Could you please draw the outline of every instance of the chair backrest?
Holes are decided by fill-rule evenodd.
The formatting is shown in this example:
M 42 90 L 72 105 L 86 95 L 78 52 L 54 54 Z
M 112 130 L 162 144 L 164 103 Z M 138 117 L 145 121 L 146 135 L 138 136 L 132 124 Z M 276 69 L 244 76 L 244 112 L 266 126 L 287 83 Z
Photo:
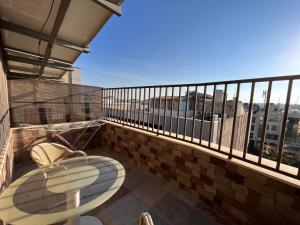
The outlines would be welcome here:
M 154 225 L 151 215 L 147 212 L 145 212 L 141 214 L 139 220 L 139 225 Z
M 56 161 L 60 159 L 62 159 L 72 154 L 73 151 L 66 147 L 62 145 L 55 143 L 42 143 L 33 147 L 30 154 L 34 162 L 40 167 L 45 166 Z

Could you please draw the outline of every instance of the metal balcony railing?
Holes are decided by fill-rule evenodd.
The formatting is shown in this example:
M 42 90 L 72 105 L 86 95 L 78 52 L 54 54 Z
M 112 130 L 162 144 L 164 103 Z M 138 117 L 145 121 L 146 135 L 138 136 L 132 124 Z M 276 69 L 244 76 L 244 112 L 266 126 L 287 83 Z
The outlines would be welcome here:
M 300 105 L 298 106 L 298 98 L 300 83 L 300 74 L 290 76 L 269 77 L 261 78 L 204 83 L 165 85 L 110 88 L 103 89 L 103 111 L 105 119 L 129 126 L 182 140 L 202 146 L 226 155 L 230 158 L 236 158 L 259 166 L 274 171 L 296 178 L 300 179 L 299 165 L 300 149 L 300 138 L 298 143 L 298 136 L 300 137 Z M 278 96 L 284 101 L 275 101 Z M 295 140 L 286 142 L 286 139 Z

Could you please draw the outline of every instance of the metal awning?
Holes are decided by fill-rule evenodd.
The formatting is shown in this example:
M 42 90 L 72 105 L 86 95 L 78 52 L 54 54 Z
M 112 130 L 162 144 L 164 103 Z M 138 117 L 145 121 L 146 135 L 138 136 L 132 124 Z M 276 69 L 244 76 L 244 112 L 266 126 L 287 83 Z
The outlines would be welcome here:
M 121 4 L 122 0 L 21 0 L 0 0 L 0 46 L 3 52 L 4 62 L 7 72 L 8 77 L 32 78 L 55 79 L 59 79 L 64 75 L 66 71 L 72 71 L 72 65 L 81 53 L 88 53 L 90 50 L 88 46 L 90 42 L 113 14 L 121 16 Z

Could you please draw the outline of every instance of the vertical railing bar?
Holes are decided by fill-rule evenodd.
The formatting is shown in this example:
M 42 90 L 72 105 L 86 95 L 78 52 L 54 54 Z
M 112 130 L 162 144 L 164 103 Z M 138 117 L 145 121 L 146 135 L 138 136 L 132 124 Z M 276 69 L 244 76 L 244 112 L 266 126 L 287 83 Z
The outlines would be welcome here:
M 106 118 L 105 114 L 106 116 L 105 103 L 105 89 L 102 89 L 102 95 L 101 93 L 102 97 L 102 118 L 106 119 L 104 118 Z
M 247 153 L 249 139 L 250 127 L 252 115 L 253 104 L 253 100 L 255 87 L 255 82 L 252 82 L 250 98 L 249 106 L 248 110 L 248 114 L 246 127 L 246 131 L 244 143 L 243 155 L 243 159 L 247 158 L 246 157 L 246 153 Z
M 179 86 L 179 91 L 178 102 L 177 117 L 176 133 L 176 138 L 178 138 L 179 124 L 179 120 L 180 106 L 181 92 L 181 88 L 183 87 Z
M 117 89 L 115 89 L 114 94 L 114 121 L 116 122 L 117 118 L 116 114 L 117 116 L 117 96 L 116 98 L 117 94 Z
M 121 89 L 118 88 L 117 91 L 118 89 L 117 100 L 117 111 L 118 109 L 117 114 L 117 120 L 120 124 L 121 121 L 119 120 L 121 119 L 120 112 L 121 111 L 120 108 L 120 98 L 121 94 L 120 96 L 121 92 Z
M 186 132 L 187 117 L 188 102 L 189 100 L 189 86 L 187 86 L 186 102 L 185 106 L 185 110 L 184 123 L 184 127 L 183 140 L 185 140 Z
M 106 100 L 106 119 L 110 118 L 109 117 L 109 96 L 108 89 L 105 90 Z
M 268 114 L 270 99 L 272 87 L 272 81 L 269 81 L 268 89 L 267 100 L 266 102 L 264 115 L 263 126 L 261 136 L 261 143 L 259 151 L 259 155 L 258 164 L 261 164 L 262 160 L 264 144 L 266 131 L 266 127 L 268 118 Z
M 123 125 L 125 125 L 125 108 L 126 94 L 126 90 L 124 87 L 123 92 L 123 100 L 122 98 L 123 103 L 123 107 L 121 108 L 123 108 L 122 113 L 123 121 Z
M 239 97 L 240 87 L 240 83 L 237 83 L 237 91 L 236 95 L 235 104 L 234 114 L 232 130 L 231 137 L 230 149 L 229 158 L 230 160 L 232 157 L 233 148 L 235 133 L 235 128 L 237 115 L 238 107 Z
M 146 88 L 144 88 L 143 103 L 143 118 L 142 127 L 144 130 L 145 120 L 145 106 L 146 92 Z
M 285 134 L 288 117 L 288 113 L 290 104 L 291 93 L 292 91 L 293 81 L 294 80 L 290 79 L 288 84 L 288 88 L 287 92 L 285 108 L 283 117 L 281 129 L 280 138 L 278 149 L 278 152 L 276 162 L 276 170 L 279 171 L 282 157 L 284 141 L 285 137 Z
M 159 92 L 159 102 L 158 115 L 158 119 L 157 132 L 157 136 L 159 134 L 160 126 L 160 116 L 161 102 L 161 91 L 162 87 L 160 85 Z
M 208 146 L 210 149 L 211 145 L 211 138 L 212 134 L 213 120 L 214 115 L 215 101 L 216 89 L 216 85 L 214 85 L 213 94 L 212 106 L 211 111 L 211 119 L 210 124 L 209 135 Z
M 108 115 L 109 113 L 108 117 L 110 121 L 111 119 L 111 91 L 112 90 L 108 89 L 108 108 L 109 106 Z
M 195 120 L 197 107 L 197 97 L 198 87 L 196 84 L 195 88 L 195 92 L 194 103 L 193 115 L 192 126 L 191 141 L 192 143 L 194 138 Z
M 122 120 L 122 106 L 121 101 L 122 103 L 121 99 L 122 101 L 122 89 L 119 89 L 119 121 L 121 124 Z
M 204 89 L 203 102 L 202 109 L 202 113 L 201 117 L 202 117 L 201 119 L 200 128 L 199 143 L 201 146 L 202 142 L 202 137 L 203 127 L 205 115 L 205 111 L 206 95 L 206 91 L 207 87 L 205 84 Z
M 106 100 L 106 119 L 110 118 L 109 117 L 109 110 L 108 112 L 109 108 L 109 99 L 108 94 L 109 96 L 108 91 L 106 88 L 105 93 L 106 98 L 105 96 Z
M 125 89 L 127 90 L 127 94 L 126 98 L 127 96 L 126 105 L 126 112 L 127 110 L 126 117 L 126 122 L 128 125 L 129 117 L 129 88 Z
M 165 95 L 164 110 L 163 125 L 163 135 L 165 135 L 165 129 L 166 121 L 166 117 L 167 103 L 167 94 L 168 88 L 166 85 L 165 90 Z
M 113 121 L 113 89 L 110 89 L 110 120 Z
M 102 92 L 101 90 L 102 94 L 101 92 L 102 102 L 102 118 L 105 118 L 106 113 L 105 106 L 105 91 L 102 87 Z
M 132 126 L 132 121 L 133 117 L 132 114 L 133 106 L 132 102 L 133 98 L 133 88 L 131 88 L 130 91 L 131 95 L 130 93 L 130 126 Z
M 120 89 L 117 89 L 117 122 L 120 123 Z
M 139 88 L 139 102 L 138 117 L 138 127 L 140 127 L 140 120 L 141 106 L 141 88 Z
M 115 94 L 115 121 L 118 122 L 118 89 L 116 89 Z
M 154 86 L 154 90 L 153 103 L 153 107 L 152 122 L 152 132 L 154 132 L 154 128 L 155 116 L 154 117 L 155 109 L 155 104 L 156 98 L 155 100 L 156 96 L 156 89 Z
M 169 136 L 171 136 L 172 132 L 172 125 L 173 111 L 174 97 L 174 87 L 172 87 L 172 93 L 171 102 L 171 106 L 170 121 L 170 129 Z
M 225 84 L 224 88 L 224 92 L 222 106 L 221 121 L 220 131 L 219 140 L 218 151 L 221 151 L 222 142 L 223 128 L 225 116 L 225 110 L 227 99 L 227 84 Z
M 147 130 L 149 130 L 149 125 L 150 117 L 149 119 L 150 115 L 150 102 L 151 94 L 150 96 L 151 92 L 151 88 L 149 86 L 148 95 L 148 107 L 147 112 L 148 110 L 147 117 Z
M 135 128 L 136 126 L 136 113 L 137 99 L 137 88 L 135 88 L 134 94 L 135 92 L 134 97 L 134 124 L 133 124 Z
M 115 91 L 117 91 L 113 89 L 112 94 L 112 116 L 114 122 L 115 120 Z

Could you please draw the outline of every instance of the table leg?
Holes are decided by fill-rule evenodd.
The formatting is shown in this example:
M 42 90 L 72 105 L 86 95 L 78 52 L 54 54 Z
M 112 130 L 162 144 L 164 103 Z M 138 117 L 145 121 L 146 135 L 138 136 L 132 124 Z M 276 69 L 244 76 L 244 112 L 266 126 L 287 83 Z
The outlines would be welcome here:
M 67 209 L 72 209 L 76 208 L 80 206 L 80 190 L 75 190 L 73 191 L 67 192 Z M 67 220 L 67 224 L 70 225 L 80 225 L 80 216 L 75 216 L 77 217 L 70 218 Z
M 64 225 L 103 225 L 102 222 L 95 217 L 93 216 L 75 216 L 77 217 L 70 218 L 68 219 L 66 224 Z M 72 191 L 67 193 L 67 209 L 72 209 L 76 208 L 80 206 L 80 190 L 75 190 L 77 191 Z

